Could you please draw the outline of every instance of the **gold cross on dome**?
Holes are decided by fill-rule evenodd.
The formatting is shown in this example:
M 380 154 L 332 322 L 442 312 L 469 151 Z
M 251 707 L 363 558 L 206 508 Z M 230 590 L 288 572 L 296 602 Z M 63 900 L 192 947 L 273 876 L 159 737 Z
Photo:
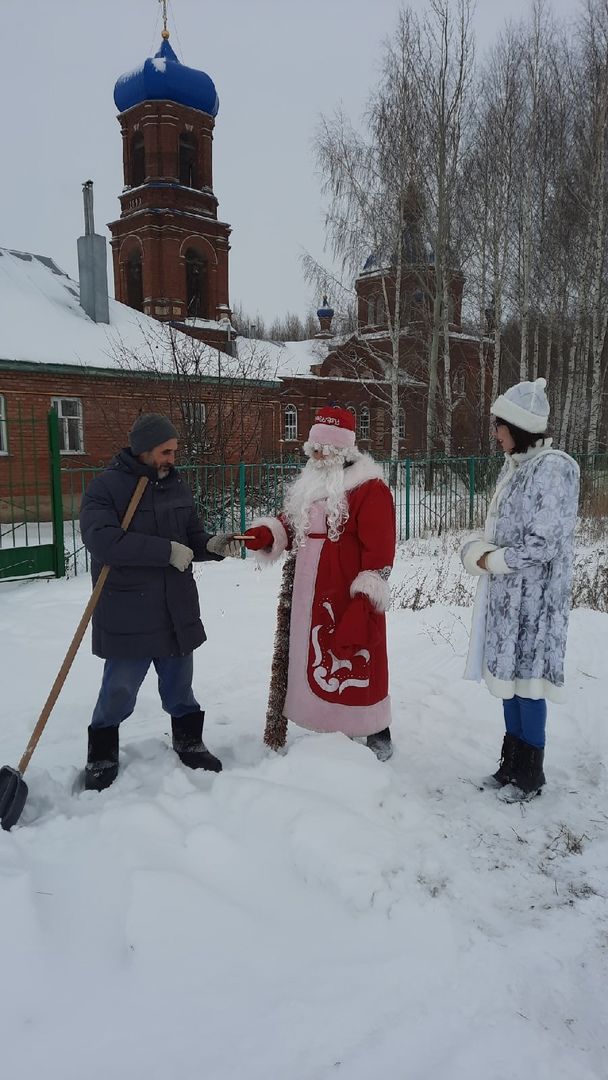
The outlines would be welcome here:
M 168 39 L 170 35 L 168 30 L 167 23 L 167 8 L 168 0 L 158 0 L 162 7 L 163 17 L 163 27 L 162 36 L 164 39 Z

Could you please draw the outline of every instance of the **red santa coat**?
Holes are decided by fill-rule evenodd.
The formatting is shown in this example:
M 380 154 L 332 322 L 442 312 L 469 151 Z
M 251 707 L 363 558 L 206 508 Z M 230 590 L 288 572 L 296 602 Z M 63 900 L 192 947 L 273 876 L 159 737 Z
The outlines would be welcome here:
M 324 501 L 313 503 L 309 513 L 310 529 L 305 541 L 297 550 L 291 613 L 288 681 L 284 715 L 295 724 L 317 731 L 340 731 L 352 736 L 370 735 L 391 724 L 385 615 L 389 602 L 388 576 L 394 560 L 396 532 L 394 506 L 390 491 L 382 478 L 382 469 L 366 454 L 345 470 L 349 517 L 336 541 L 328 539 Z M 259 554 L 263 561 L 273 561 L 291 546 L 292 537 L 284 517 L 257 520 L 256 524 L 269 526 L 274 538 L 272 550 Z

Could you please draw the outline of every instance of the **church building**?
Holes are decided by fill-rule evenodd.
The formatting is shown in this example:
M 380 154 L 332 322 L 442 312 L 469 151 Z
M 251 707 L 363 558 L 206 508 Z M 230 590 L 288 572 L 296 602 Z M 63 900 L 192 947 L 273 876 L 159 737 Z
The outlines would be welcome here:
M 218 218 L 218 201 L 213 190 L 213 132 L 220 101 L 210 75 L 180 63 L 169 41 L 169 32 L 165 27 L 158 53 L 118 79 L 113 92 L 122 134 L 124 187 L 120 196 L 121 216 L 110 224 L 116 299 L 157 319 L 165 320 L 213 345 L 225 345 L 230 314 L 229 275 L 230 226 Z

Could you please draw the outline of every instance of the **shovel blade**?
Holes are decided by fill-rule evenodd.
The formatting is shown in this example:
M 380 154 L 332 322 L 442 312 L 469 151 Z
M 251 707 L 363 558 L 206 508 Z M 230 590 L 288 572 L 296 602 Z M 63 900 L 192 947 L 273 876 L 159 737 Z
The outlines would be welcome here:
M 0 824 L 3 830 L 8 831 L 17 823 L 24 808 L 28 793 L 28 788 L 19 771 L 8 766 L 0 768 Z

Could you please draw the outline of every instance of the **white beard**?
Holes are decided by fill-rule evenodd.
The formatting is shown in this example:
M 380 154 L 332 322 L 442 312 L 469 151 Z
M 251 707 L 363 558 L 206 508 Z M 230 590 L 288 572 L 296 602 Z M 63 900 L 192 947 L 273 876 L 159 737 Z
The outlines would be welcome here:
M 326 500 L 326 508 L 328 535 L 329 539 L 334 541 L 338 539 L 348 518 L 348 502 L 344 485 L 345 475 L 343 454 L 337 454 L 318 460 L 310 459 L 299 476 L 288 489 L 285 501 L 285 514 L 294 534 L 295 546 L 302 546 L 310 529 L 309 515 L 312 504 L 318 501 Z

